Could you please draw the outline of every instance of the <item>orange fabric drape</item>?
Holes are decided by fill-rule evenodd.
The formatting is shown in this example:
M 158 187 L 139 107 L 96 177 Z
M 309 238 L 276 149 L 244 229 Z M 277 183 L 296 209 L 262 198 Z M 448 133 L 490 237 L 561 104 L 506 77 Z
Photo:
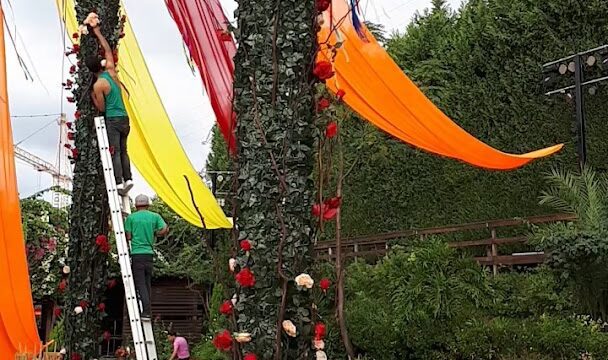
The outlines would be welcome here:
M 368 41 L 361 40 L 354 28 L 349 13 L 349 7 L 345 0 L 333 0 L 333 21 L 330 21 L 330 10 L 324 12 L 324 22 L 318 36 L 321 50 L 317 60 L 330 60 L 331 54 L 325 44 L 329 37 L 329 43 L 334 44 L 340 39 L 344 43 L 338 50 L 334 62 L 335 76 L 325 82 L 334 93 L 340 88 L 346 92 L 345 103 L 361 116 L 379 128 L 401 140 L 432 153 L 457 159 L 479 167 L 498 170 L 511 170 L 522 166 L 533 160 L 553 154 L 563 148 L 562 144 L 520 155 L 506 153 L 493 148 L 477 139 L 462 129 L 433 104 L 403 72 L 378 43 L 367 29 L 363 29 Z M 330 34 L 329 24 L 333 24 L 336 30 Z
M 3 15 L 0 6 L 0 287 L 0 359 L 13 359 L 16 352 L 20 350 L 34 353 L 41 348 L 36 325 L 31 292 L 25 246 L 21 224 L 20 206 L 17 189 L 12 134 L 8 103 Z

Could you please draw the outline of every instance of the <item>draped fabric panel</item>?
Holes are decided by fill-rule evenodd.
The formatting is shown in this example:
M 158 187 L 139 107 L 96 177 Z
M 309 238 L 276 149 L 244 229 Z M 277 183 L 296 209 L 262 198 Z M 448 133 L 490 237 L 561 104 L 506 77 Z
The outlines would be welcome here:
M 318 37 L 321 50 L 318 56 L 318 61 L 331 59 L 331 53 L 326 44 L 328 39 L 331 44 L 342 41 L 342 45 L 338 50 L 334 62 L 335 76 L 325 83 L 334 93 L 339 89 L 346 91 L 345 103 L 361 116 L 379 128 L 401 140 L 432 153 L 456 159 L 483 168 L 499 170 L 511 170 L 522 166 L 533 160 L 553 154 L 563 148 L 562 144 L 520 155 L 506 153 L 493 148 L 474 137 L 461 128 L 436 107 L 404 73 L 364 26 L 362 30 L 366 39 L 362 39 L 353 27 L 348 4 L 342 0 L 334 0 L 332 4 L 333 8 L 333 19 L 330 19 L 330 11 L 324 12 L 324 23 Z M 338 30 L 331 33 L 329 28 L 332 23 Z
M 127 91 L 123 91 L 123 98 L 130 120 L 131 132 L 128 138 L 129 155 L 133 164 L 159 197 L 181 217 L 200 228 L 202 223 L 197 211 L 197 206 L 202 214 L 207 228 L 232 228 L 232 222 L 226 216 L 211 192 L 205 185 L 184 151 L 167 114 L 148 69 L 130 23 L 127 20 L 124 31 L 125 35 L 119 45 L 119 55 L 118 70 L 119 78 Z M 70 34 L 76 32 L 78 27 L 73 0 L 55 0 L 62 19 L 65 15 L 67 29 Z M 190 181 L 192 193 L 188 188 L 185 176 Z M 65 3 L 66 9 L 61 7 Z
M 1 287 L 0 294 L 0 359 L 13 359 L 16 352 L 23 351 L 34 353 L 40 350 L 41 346 L 35 318 L 28 268 L 25 243 L 21 223 L 20 204 L 18 194 L 11 124 L 9 113 L 7 86 L 3 15 L 0 6 L 0 281 Z
M 235 116 L 232 110 L 233 90 L 233 78 L 234 68 L 233 59 L 236 52 L 236 47 L 232 37 L 228 31 L 228 21 L 218 0 L 165 0 L 168 9 L 180 32 L 192 58 L 196 64 L 214 111 L 219 128 L 227 143 L 231 152 L 235 152 L 235 136 L 234 132 Z

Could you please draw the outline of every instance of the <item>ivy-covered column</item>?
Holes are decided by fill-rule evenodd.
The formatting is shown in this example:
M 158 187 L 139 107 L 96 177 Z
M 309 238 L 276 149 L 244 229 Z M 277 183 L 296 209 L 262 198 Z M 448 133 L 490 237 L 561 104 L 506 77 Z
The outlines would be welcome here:
M 106 192 L 94 125 L 94 117 L 99 114 L 93 105 L 90 94 L 93 78 L 84 65 L 84 59 L 90 55 L 99 53 L 98 43 L 92 34 L 73 34 L 73 39 L 80 39 L 80 45 L 70 49 L 66 55 L 76 64 L 71 66 L 70 73 L 74 78 L 67 81 L 65 86 L 74 94 L 67 99 L 77 104 L 77 110 L 74 116 L 73 134 L 68 136 L 75 141 L 72 149 L 75 165 L 73 181 L 73 203 L 70 213 L 69 247 L 66 272 L 69 272 L 68 285 L 66 292 L 65 320 L 66 348 L 72 360 L 96 358 L 99 344 L 104 339 L 104 331 L 101 327 L 101 319 L 105 316 L 104 293 L 107 287 L 107 276 L 110 258 L 109 254 L 110 246 L 108 241 L 109 219 L 109 212 Z M 95 11 L 101 20 L 101 30 L 114 49 L 119 38 L 119 0 L 78 0 L 76 7 L 77 18 L 80 25 L 91 11 Z
M 239 178 L 237 223 L 239 230 L 239 240 L 249 240 L 241 244 L 237 260 L 236 279 L 239 288 L 235 304 L 235 330 L 252 336 L 235 337 L 244 349 L 236 348 L 237 359 L 246 354 L 248 359 L 296 359 L 308 359 L 314 355 L 312 348 L 313 309 L 310 291 L 294 282 L 294 277 L 310 272 L 313 231 L 310 211 L 313 200 L 314 185 L 312 180 L 315 131 L 314 120 L 314 92 L 311 72 L 314 61 L 316 39 L 315 24 L 315 2 L 296 0 L 239 0 L 237 13 L 238 27 L 236 35 L 239 46 L 235 61 L 235 107 L 238 119 L 238 172 Z

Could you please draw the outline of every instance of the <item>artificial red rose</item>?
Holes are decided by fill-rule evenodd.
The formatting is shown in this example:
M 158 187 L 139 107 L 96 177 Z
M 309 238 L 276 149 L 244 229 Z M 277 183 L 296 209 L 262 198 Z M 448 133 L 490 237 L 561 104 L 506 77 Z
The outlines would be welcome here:
M 125 33 L 123 32 L 121 32 L 119 36 L 120 40 L 121 39 L 125 37 Z
M 72 65 L 69 70 L 69 73 L 72 74 L 76 73 L 77 70 L 76 65 Z
M 344 90 L 340 89 L 336 92 L 336 96 L 338 100 L 338 101 L 342 101 L 344 97 L 346 94 L 346 92 Z
M 78 44 L 74 44 L 72 50 L 73 53 L 78 53 L 80 50 L 80 46 Z
M 115 150 L 114 146 L 109 146 L 109 151 L 111 155 L 114 155 L 115 151 Z
M 96 237 L 96 241 L 95 239 L 97 245 L 101 245 L 107 242 L 107 237 L 105 235 L 101 234 Z
M 316 340 L 320 340 L 324 338 L 326 335 L 326 328 L 325 324 L 319 322 L 315 324 L 314 335 L 315 333 L 315 338 Z
M 106 254 L 110 252 L 111 248 L 111 247 L 107 242 L 106 244 L 100 245 L 99 248 L 99 252 L 102 253 Z
M 331 281 L 327 278 L 324 278 L 319 281 L 319 286 L 324 292 L 328 290 L 329 289 L 331 285 Z
M 74 140 L 74 132 L 68 132 L 67 135 L 68 140 Z
M 71 360 L 82 360 L 82 356 L 80 354 L 76 353 L 72 353 L 71 358 Z
M 61 316 L 62 311 L 60 307 L 55 307 L 54 310 L 54 316 L 57 317 Z
M 106 342 L 110 340 L 111 338 L 111 334 L 110 332 L 106 330 L 103 334 L 103 338 Z
M 233 311 L 233 305 L 231 301 L 230 300 L 226 300 L 220 305 L 219 312 L 224 315 L 231 315 Z
M 336 208 L 340 207 L 341 203 L 341 197 L 335 197 L 328 199 L 323 203 L 326 204 L 328 208 Z
M 70 103 L 74 103 L 76 102 L 75 97 L 71 96 L 69 96 L 68 98 L 67 96 L 67 101 Z
M 318 217 L 320 217 L 322 212 L 324 215 L 329 209 L 325 201 L 324 203 L 320 205 L 318 204 L 314 204 L 312 207 L 312 212 L 313 216 Z
M 79 306 L 83 309 L 84 309 L 88 308 L 89 304 L 86 300 L 82 300 L 79 302 Z
M 229 331 L 228 330 L 224 330 L 223 332 L 216 334 L 216 335 L 213 340 L 213 344 L 218 350 L 223 351 L 228 351 L 231 349 L 232 343 L 232 337 Z
M 328 138 L 332 138 L 336 136 L 337 134 L 338 127 L 336 122 L 332 121 L 327 126 L 325 132 L 325 136 Z
M 217 31 L 219 39 L 222 41 L 232 41 L 233 39 L 231 34 L 227 31 L 221 30 L 219 30 Z
M 321 205 L 319 204 L 313 204 L 311 211 L 313 215 L 313 216 L 317 217 L 320 216 L 321 212 Z
M 72 129 L 73 125 L 73 123 L 71 122 L 66 122 L 66 127 L 67 125 L 68 129 Z M 80 116 L 80 114 L 77 115 Z M 79 113 L 78 111 L 77 113 Z
M 331 63 L 327 61 L 318 61 L 313 69 L 313 73 L 318 79 L 322 80 L 326 80 L 334 76 L 334 74 L 333 67 Z
M 257 360 L 257 356 L 256 355 L 251 353 L 247 353 L 244 357 L 243 360 Z
M 67 79 L 65 84 L 67 85 L 65 86 L 72 87 L 73 83 L 74 84 L 72 80 L 71 79 Z
M 74 32 L 72 35 L 73 40 L 74 39 L 78 39 L 79 37 L 79 36 L 78 32 Z
M 99 303 L 97 307 L 98 311 L 103 313 L 104 312 L 105 312 L 106 307 L 105 303 Z
M 316 0 L 316 8 L 318 12 L 322 12 L 328 9 L 331 3 L 331 0 Z
M 66 290 L 67 286 L 67 280 L 63 279 L 62 279 L 59 284 L 58 286 L 58 290 L 61 294 L 62 293 Z
M 249 240 L 245 239 L 240 242 L 241 251 L 242 250 L 246 252 L 250 251 L 252 248 L 252 246 Z
M 326 98 L 320 98 L 317 104 L 317 111 L 320 112 L 326 109 L 330 106 L 330 101 Z
M 248 269 L 250 268 L 244 268 L 235 277 L 237 282 L 243 287 L 252 287 L 254 286 L 256 281 L 255 280 L 254 274 Z
M 117 284 L 117 280 L 113 279 L 109 279 L 111 280 L 108 280 L 107 285 L 107 289 L 111 289 L 115 287 Z
M 335 208 L 328 208 L 323 214 L 323 220 L 328 221 L 333 219 L 337 214 L 337 209 Z
M 64 144 L 64 147 L 68 149 L 71 149 L 72 147 L 72 145 L 70 144 L 66 144 L 68 143 Z

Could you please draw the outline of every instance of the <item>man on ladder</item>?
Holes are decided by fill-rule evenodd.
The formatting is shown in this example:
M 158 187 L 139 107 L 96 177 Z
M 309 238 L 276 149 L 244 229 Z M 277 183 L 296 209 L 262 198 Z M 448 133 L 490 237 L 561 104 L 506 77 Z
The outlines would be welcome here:
M 102 34 L 97 20 L 90 25 L 105 54 L 105 72 L 103 68 L 101 59 L 95 55 L 85 59 L 86 66 L 94 76 L 91 95 L 96 108 L 103 113 L 106 121 L 107 133 L 110 147 L 115 178 L 119 194 L 126 195 L 133 186 L 129 157 L 127 151 L 127 140 L 130 130 L 129 119 L 122 98 L 112 50 L 109 44 Z

